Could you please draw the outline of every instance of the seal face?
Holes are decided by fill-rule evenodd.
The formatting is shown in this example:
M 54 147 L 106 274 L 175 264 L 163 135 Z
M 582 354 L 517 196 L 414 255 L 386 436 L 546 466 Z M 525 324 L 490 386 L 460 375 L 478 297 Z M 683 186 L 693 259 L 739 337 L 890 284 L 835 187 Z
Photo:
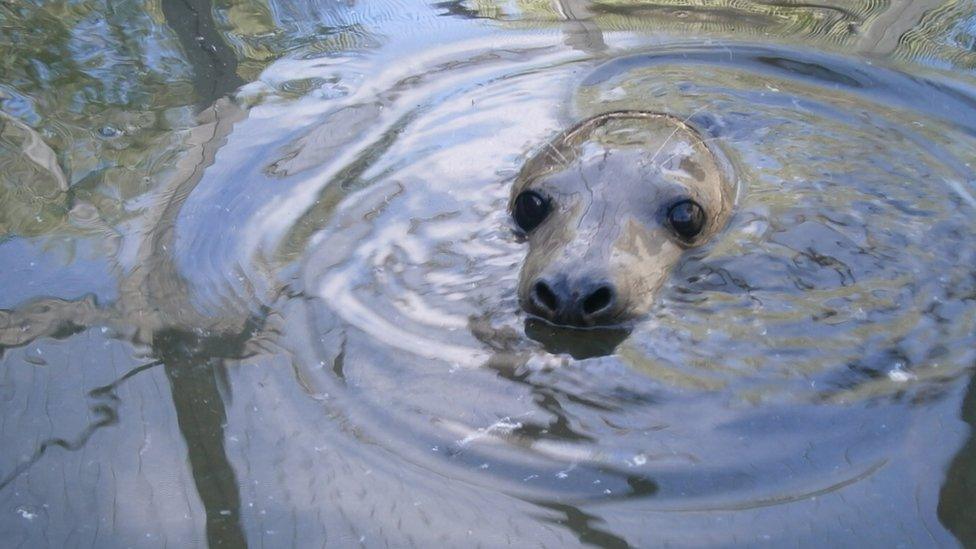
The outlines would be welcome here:
M 686 249 L 700 245 L 725 226 L 732 209 L 735 186 L 729 165 L 720 151 L 710 146 L 692 126 L 671 115 L 639 111 L 623 111 L 599 114 L 558 135 L 525 164 L 513 186 L 509 207 L 518 230 L 528 238 L 529 250 L 520 275 L 518 294 L 524 310 L 555 324 L 583 327 L 620 324 L 646 313 L 654 293 Z

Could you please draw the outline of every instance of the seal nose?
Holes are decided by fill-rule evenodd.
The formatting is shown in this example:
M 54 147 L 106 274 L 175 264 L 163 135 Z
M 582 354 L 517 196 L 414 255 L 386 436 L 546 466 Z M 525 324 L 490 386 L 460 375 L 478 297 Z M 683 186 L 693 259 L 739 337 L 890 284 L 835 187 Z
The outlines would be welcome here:
M 617 292 L 612 284 L 604 280 L 593 280 L 587 279 L 570 282 L 563 278 L 554 280 L 539 277 L 531 286 L 530 297 L 533 312 L 554 323 L 585 327 L 608 322 L 613 319 L 617 297 Z

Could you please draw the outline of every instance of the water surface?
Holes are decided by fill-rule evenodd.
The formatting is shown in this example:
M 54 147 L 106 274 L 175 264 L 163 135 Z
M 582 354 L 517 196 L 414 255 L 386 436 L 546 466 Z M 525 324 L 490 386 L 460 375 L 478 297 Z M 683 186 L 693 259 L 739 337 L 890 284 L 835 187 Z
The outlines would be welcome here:
M 966 2 L 840 2 L 817 5 L 729 2 L 330 2 L 166 0 L 122 3 L 93 1 L 0 4 L 0 456 L 0 537 L 6 546 L 461 546 L 856 545 L 976 545 L 972 369 L 976 362 L 976 208 L 973 4 Z M 524 316 L 514 290 L 524 251 L 505 210 L 511 184 L 522 163 L 557 132 L 588 116 L 621 108 L 667 112 L 695 124 L 728 155 L 738 179 L 737 210 L 725 231 L 684 257 L 657 296 L 649 316 L 630 330 L 566 331 Z

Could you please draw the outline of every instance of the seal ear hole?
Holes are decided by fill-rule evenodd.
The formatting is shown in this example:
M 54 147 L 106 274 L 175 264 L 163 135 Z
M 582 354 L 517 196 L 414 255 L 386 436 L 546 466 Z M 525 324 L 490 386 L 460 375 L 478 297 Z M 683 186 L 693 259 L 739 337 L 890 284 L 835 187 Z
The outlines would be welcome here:
M 512 212 L 515 222 L 523 231 L 528 232 L 535 228 L 542 223 L 547 216 L 550 210 L 550 204 L 548 200 L 538 193 L 534 191 L 524 191 L 517 196 L 514 203 Z
M 701 206 L 696 201 L 689 199 L 685 199 L 673 204 L 669 209 L 667 215 L 669 224 L 678 236 L 685 240 L 691 240 L 699 234 L 705 226 L 706 220 L 705 214 Z
M 605 309 L 612 303 L 614 296 L 613 290 L 607 286 L 602 286 L 595 291 L 586 298 L 583 303 L 583 312 L 588 315 L 592 315 Z

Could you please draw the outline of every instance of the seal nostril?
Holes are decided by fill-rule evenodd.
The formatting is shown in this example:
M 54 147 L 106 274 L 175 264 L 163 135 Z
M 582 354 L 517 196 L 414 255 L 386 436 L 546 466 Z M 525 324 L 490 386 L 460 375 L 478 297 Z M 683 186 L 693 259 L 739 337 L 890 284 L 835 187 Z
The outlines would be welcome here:
M 582 304 L 583 312 L 587 315 L 592 315 L 602 311 L 608 308 L 612 302 L 614 297 L 614 292 L 609 286 L 601 286 L 587 297 Z
M 534 286 L 534 295 L 538 304 L 542 305 L 550 311 L 554 312 L 558 310 L 559 307 L 558 298 L 549 286 L 549 285 L 542 281 L 538 281 Z

